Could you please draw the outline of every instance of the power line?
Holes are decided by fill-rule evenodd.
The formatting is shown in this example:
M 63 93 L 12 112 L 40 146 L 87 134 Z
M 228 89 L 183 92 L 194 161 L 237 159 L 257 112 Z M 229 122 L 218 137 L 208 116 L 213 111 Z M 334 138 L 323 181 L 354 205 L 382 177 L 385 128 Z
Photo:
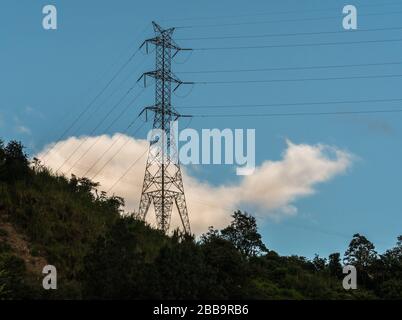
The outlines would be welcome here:
M 75 125 L 91 106 L 103 93 L 107 88 L 113 80 L 113 78 L 117 77 L 121 70 L 117 70 L 119 71 L 113 76 L 111 82 L 106 84 L 106 85 L 101 91 L 86 107 L 77 117 L 73 122 L 73 123 L 69 125 L 56 141 L 60 141 L 69 130 Z M 109 68 L 113 68 L 126 51 L 132 46 L 131 42 L 119 55 L 117 60 L 109 66 Z M 127 66 L 129 62 L 133 60 L 138 51 L 138 50 L 131 54 L 128 60 L 125 64 Z M 105 76 L 108 71 L 106 69 L 97 79 L 95 82 L 99 82 L 99 80 Z M 139 36 L 149 28 L 149 27 L 148 23 L 145 28 L 140 32 L 136 38 L 138 39 Z M 60 123 L 64 120 L 65 116 L 64 114 L 56 123 Z M 45 153 L 44 158 L 51 150 L 51 148 Z M 124 70 L 124 67 L 120 68 Z M 87 90 L 88 92 L 92 90 Z
M 109 125 L 105 130 L 106 132 L 111 129 L 116 122 L 123 116 L 134 101 L 138 99 L 140 95 L 145 91 L 143 89 L 135 98 L 135 99 L 128 104 L 120 113 Z M 100 141 L 101 137 L 100 135 L 91 146 L 81 155 L 79 159 L 77 159 L 67 172 L 70 172 L 80 160 L 82 160 L 83 157 Z M 130 124 L 128 128 L 129 128 L 133 125 L 134 125 L 136 118 L 132 124 Z
M 286 222 L 284 225 L 306 230 L 308 230 L 325 234 L 332 236 L 335 236 L 345 238 L 350 238 L 348 235 L 338 232 L 321 228 L 308 226 L 292 223 Z M 108 189 L 107 193 L 108 193 L 115 188 L 118 183 L 123 179 L 146 153 L 145 151 L 140 157 L 136 159 L 119 179 Z M 232 212 L 232 211 L 236 209 L 234 207 L 230 209 L 227 207 L 219 206 L 197 199 L 191 198 L 191 200 L 212 208 L 217 208 Z M 141 187 L 141 185 L 137 183 L 136 185 L 140 187 Z
M 137 50 L 126 62 L 118 71 L 106 85 L 102 89 L 95 97 L 78 116 L 68 127 L 56 140 L 58 142 L 62 140 L 65 136 L 79 121 L 91 108 L 98 99 L 110 86 L 112 83 L 118 76 L 122 71 L 134 58 L 138 52 L 140 50 Z M 57 144 L 56 142 L 53 147 L 49 148 L 43 156 L 44 160 Z M 114 91 L 101 105 L 109 99 L 115 92 L 115 91 Z
M 108 164 L 120 153 L 127 144 L 131 141 L 130 139 L 126 139 L 126 141 L 113 155 L 96 173 L 91 179 L 94 180 Z M 145 124 L 145 122 L 144 121 L 141 125 L 133 134 L 134 135 L 140 131 Z
M 321 228 L 306 226 L 298 224 L 286 222 L 282 225 L 288 226 L 295 227 L 300 229 L 309 230 L 329 235 L 334 236 L 351 239 L 349 238 L 351 237 L 345 234 L 334 231 L 328 230 Z M 234 205 L 233 208 L 232 208 L 215 205 L 198 199 L 191 198 L 192 201 L 197 202 L 203 205 L 213 208 L 224 210 L 230 212 L 234 212 L 232 211 L 236 210 Z
M 212 70 L 188 71 L 176 72 L 176 74 L 200 74 L 223 73 L 249 72 L 277 71 L 305 70 L 321 69 L 342 68 L 360 67 L 377 66 L 400 65 L 402 64 L 402 62 L 382 62 L 378 63 L 370 63 L 354 64 L 332 65 L 311 66 L 291 67 L 278 67 L 262 68 L 240 69 L 220 69 Z
M 321 233 L 332 236 L 340 237 L 341 238 L 350 239 L 352 238 L 352 234 L 350 235 L 336 231 L 328 230 L 323 228 L 319 228 L 310 226 L 303 225 L 292 223 L 286 222 L 282 224 L 282 225 L 290 227 L 302 229 L 307 231 L 311 231 Z
M 332 101 L 312 102 L 290 103 L 265 104 L 248 104 L 226 105 L 202 105 L 190 106 L 176 107 L 179 109 L 206 109 L 227 108 L 235 108 L 268 107 L 273 107 L 296 106 L 301 106 L 322 105 L 326 105 L 349 104 L 373 103 L 397 102 L 402 102 L 402 98 L 396 98 L 394 99 L 378 99 L 356 100 Z
M 328 235 L 341 237 L 346 238 L 351 238 L 345 234 L 342 234 L 338 232 L 332 231 L 327 230 L 322 228 L 313 228 L 310 226 L 305 226 L 298 224 L 290 223 L 286 222 L 285 226 L 290 226 L 295 227 L 301 229 L 309 230 L 326 234 Z M 191 197 L 191 200 L 198 203 L 209 207 L 212 208 L 222 209 L 229 212 L 233 212 L 235 209 L 236 211 L 235 206 L 232 208 L 215 205 L 198 199 L 194 199 L 194 197 Z M 126 174 L 120 177 L 120 179 L 106 192 L 108 193 L 117 185 L 132 168 L 137 163 L 135 162 L 126 172 Z M 140 158 L 142 158 L 145 154 L 144 152 Z M 139 184 L 135 184 L 139 187 L 141 187 L 141 185 Z
M 91 136 L 106 120 L 111 114 L 124 100 L 132 90 L 134 87 L 133 85 L 126 93 L 112 108 L 101 120 L 90 133 Z M 81 147 L 89 138 L 89 136 L 86 137 L 86 138 L 81 141 L 81 142 L 67 158 L 59 167 L 56 171 L 57 172 L 72 158 Z M 134 100 L 129 103 L 126 107 L 125 110 L 131 105 L 131 103 L 135 101 L 142 92 L 143 90 L 134 98 Z
M 101 90 L 82 111 L 68 127 L 63 132 L 56 140 L 57 141 L 58 141 L 62 140 L 65 135 L 69 132 L 82 117 L 93 105 L 102 94 L 109 88 L 112 83 L 119 75 L 130 62 L 132 61 L 139 51 L 139 49 L 137 49 L 129 58 L 118 70 L 113 76 Z M 53 149 L 51 147 L 45 154 L 43 157 L 44 158 L 46 157 L 48 153 Z
M 182 38 L 176 39 L 181 41 L 196 40 L 194 41 L 201 40 L 213 40 L 236 39 L 250 39 L 257 38 L 280 37 L 303 36 L 312 35 L 335 34 L 351 34 L 368 32 L 385 31 L 392 31 L 401 30 L 402 27 L 385 27 L 383 28 L 363 29 L 351 30 L 345 33 L 345 30 L 331 31 L 306 32 L 292 33 L 285 33 L 273 34 L 275 33 L 268 34 L 254 35 L 256 34 L 250 35 L 238 35 L 216 36 L 206 37 L 186 38 Z
M 133 102 L 143 93 L 143 89 L 138 95 L 138 96 L 133 99 L 112 122 L 106 129 L 107 132 L 124 114 L 128 109 Z M 73 165 L 67 172 L 71 171 L 76 165 L 96 144 L 100 138 L 99 136 L 97 140 L 97 141 L 94 142 L 87 150 Z M 145 60 L 145 57 L 137 66 L 134 71 L 134 72 L 142 65 Z M 130 78 L 131 74 L 130 74 L 119 84 L 121 85 L 123 84 Z M 114 107 L 113 107 L 111 111 L 113 111 L 122 101 L 126 97 L 123 97 L 121 101 Z M 115 90 L 101 105 L 107 101 L 116 91 L 117 90 Z M 133 86 L 127 91 L 126 95 L 135 87 Z M 108 117 L 111 112 L 109 112 L 104 119 Z M 91 115 L 87 120 L 88 122 L 91 118 Z M 95 114 L 96 112 L 98 110 L 95 110 Z M 79 146 L 77 150 L 81 147 Z M 83 123 L 86 124 L 87 122 Z M 94 131 L 96 130 L 95 128 Z
M 342 234 L 338 232 L 327 230 L 320 228 L 308 226 L 304 226 L 299 224 L 289 223 L 288 222 L 284 225 L 295 227 L 300 229 L 309 230 L 333 236 L 336 236 L 346 238 L 350 238 L 346 234 Z M 143 157 L 146 153 L 147 149 L 140 157 L 136 159 L 124 173 L 124 174 L 120 176 L 118 180 L 108 189 L 107 193 L 108 193 L 114 189 L 117 185 L 132 169 Z M 212 208 L 216 208 L 225 210 L 230 212 L 234 210 L 236 209 L 234 207 L 229 209 L 228 207 L 219 206 L 197 199 L 192 198 L 191 200 Z M 186 128 L 189 127 L 189 126 L 191 122 L 191 118 L 190 121 Z M 141 188 L 141 185 L 137 183 L 136 185 Z
M 203 20 L 213 20 L 217 19 L 236 18 L 248 17 L 265 16 L 275 15 L 282 14 L 291 14 L 296 13 L 301 14 L 315 12 L 326 12 L 334 10 L 339 10 L 341 7 L 328 7 L 319 9 L 301 10 L 279 11 L 270 11 L 255 13 L 236 15 L 229 15 L 201 17 L 193 17 L 165 19 L 162 20 L 167 21 L 182 21 Z M 372 4 L 362 5 L 358 5 L 358 8 L 367 7 L 367 8 L 374 7 L 381 7 L 388 6 L 401 5 L 401 2 L 389 2 L 391 3 Z
M 350 239 L 350 236 L 349 236 L 345 234 L 334 231 L 326 230 L 326 229 L 308 226 L 307 226 L 287 222 L 282 224 L 282 225 L 294 227 L 301 229 L 313 231 L 326 234 L 328 235 L 340 237 Z M 231 210 L 227 207 L 219 206 L 208 203 L 204 201 L 196 200 L 192 198 L 191 200 L 212 208 L 222 209 L 223 210 L 231 212 L 232 211 L 237 210 L 233 208 Z
M 93 105 L 98 99 L 110 86 L 113 82 L 136 56 L 140 49 L 139 47 L 135 52 L 131 54 L 129 58 L 119 69 L 112 77 L 95 97 L 84 109 L 78 116 L 56 140 L 58 142 L 63 139 L 63 138 L 75 125 L 82 117 Z M 149 27 L 148 23 L 138 34 L 136 38 L 137 40 Z M 48 149 L 43 157 L 44 159 L 57 144 L 56 142 L 53 147 Z M 119 56 L 120 58 L 127 49 L 125 48 Z M 118 63 L 116 62 L 112 64 L 112 67 Z M 126 48 L 131 48 L 131 43 L 128 47 Z M 114 93 L 108 97 L 109 99 L 115 92 Z M 64 119 L 62 118 L 58 123 Z M 128 78 L 123 81 L 125 82 Z M 106 71 L 103 73 L 106 74 Z M 106 102 L 107 99 L 103 102 Z M 99 81 L 100 77 L 97 81 Z
M 110 65 L 110 68 L 113 68 L 118 62 L 121 58 L 126 52 L 128 50 L 133 46 L 134 42 L 133 43 L 129 43 L 124 50 L 122 50 L 118 57 L 116 61 Z M 138 34 L 135 38 L 137 41 L 141 35 L 149 28 L 149 24 L 146 24 L 146 25 Z M 107 74 L 108 71 L 106 69 L 105 72 L 94 82 L 98 82 L 103 76 Z
M 84 176 L 87 176 L 89 173 L 104 157 L 113 147 L 120 139 L 123 136 L 119 136 L 102 154 L 88 169 L 87 167 L 87 171 L 84 174 Z M 131 127 L 135 124 L 139 117 L 136 117 L 127 127 L 123 132 L 123 134 L 127 134 L 127 133 Z
M 140 157 L 136 159 L 124 173 L 120 177 L 108 190 L 107 193 L 108 193 L 115 188 L 118 183 L 125 177 L 138 162 L 141 158 L 142 158 L 147 154 L 148 150 L 146 150 Z
M 191 49 L 195 51 L 228 50 L 234 50 L 253 49 L 276 48 L 282 48 L 305 47 L 321 46 L 344 45 L 366 44 L 381 43 L 401 42 L 402 40 L 401 38 L 398 39 L 387 39 L 369 40 L 355 41 L 333 42 L 311 43 L 296 44 L 278 45 L 267 45 L 245 46 L 241 46 L 219 47 L 203 47 L 197 48 Z
M 257 80 L 238 80 L 218 81 L 214 81 L 194 82 L 194 84 L 208 85 L 213 84 L 226 84 L 249 83 L 269 83 L 292 82 L 316 81 L 342 80 L 368 79 L 391 78 L 398 78 L 402 77 L 402 74 L 395 74 L 393 75 L 373 75 L 361 76 L 339 77 L 334 77 L 312 78 L 288 79 L 279 79 Z
M 112 187 L 108 189 L 107 193 L 108 193 L 116 187 L 116 186 L 131 170 L 146 153 L 147 155 L 148 150 L 148 148 L 141 156 L 137 158 L 123 174 L 119 178 L 112 186 Z M 188 124 L 186 125 L 185 129 L 189 127 L 191 125 L 192 119 L 193 118 L 189 118 Z
M 345 111 L 323 112 L 306 112 L 284 113 L 277 113 L 255 114 L 206 114 L 192 115 L 192 117 L 199 118 L 222 118 L 245 117 L 280 117 L 311 116 L 316 116 L 337 115 L 341 115 L 364 114 L 370 114 L 393 113 L 401 113 L 402 109 L 389 109 L 387 110 L 371 110 L 349 111 Z
M 204 28 L 225 27 L 230 26 L 253 25 L 263 24 L 278 23 L 292 22 L 313 21 L 317 21 L 335 19 L 339 19 L 339 15 L 335 16 L 332 16 L 312 18 L 285 19 L 275 20 L 268 20 L 260 21 L 244 22 L 222 23 L 213 24 L 195 25 L 185 25 L 176 27 L 175 29 L 185 29 Z M 374 13 L 362 14 L 358 15 L 361 17 L 365 16 L 366 17 L 374 16 L 391 15 L 398 14 L 402 13 L 402 11 L 391 11 L 393 12 Z
M 98 106 L 98 108 L 95 108 L 92 113 L 90 113 L 85 121 L 78 127 L 76 129 L 72 134 L 73 135 L 78 134 L 83 127 L 98 113 L 98 109 L 104 105 L 107 101 L 119 91 L 119 87 L 125 84 L 127 81 L 132 75 L 130 72 L 119 84 L 106 99 L 101 102 Z M 136 72 L 142 65 L 145 61 L 147 59 L 143 58 L 141 61 L 132 72 Z

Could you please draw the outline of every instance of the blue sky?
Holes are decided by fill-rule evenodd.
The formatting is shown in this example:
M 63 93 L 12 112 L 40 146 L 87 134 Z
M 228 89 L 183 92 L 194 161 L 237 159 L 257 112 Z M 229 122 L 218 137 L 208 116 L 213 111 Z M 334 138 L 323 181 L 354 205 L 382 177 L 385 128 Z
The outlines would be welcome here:
M 155 20 L 166 26 L 190 26 L 240 23 L 217 27 L 177 28 L 175 35 L 180 46 L 189 48 L 271 45 L 377 40 L 401 38 L 401 30 L 376 31 L 359 33 L 346 31 L 338 33 L 285 37 L 210 40 L 183 40 L 201 37 L 342 31 L 342 8 L 346 3 L 358 6 L 358 28 L 368 29 L 401 27 L 402 5 L 378 0 L 366 1 L 243 1 L 233 0 L 211 1 L 103 1 L 84 0 L 54 1 L 3 0 L 0 5 L 1 72 L 0 77 L 0 135 L 4 140 L 21 139 L 31 155 L 39 151 L 47 144 L 56 141 L 61 133 L 91 100 L 118 68 L 145 38 L 152 36 L 151 21 Z M 230 118 L 193 119 L 191 126 L 195 128 L 255 128 L 257 165 L 266 160 L 280 160 L 286 145 L 286 138 L 295 143 L 332 145 L 356 155 L 353 165 L 346 173 L 316 187 L 316 194 L 294 201 L 299 211 L 296 216 L 277 221 L 261 220 L 261 232 L 268 246 L 282 254 L 296 254 L 311 257 L 316 253 L 324 256 L 337 250 L 343 253 L 354 232 L 365 234 L 381 251 L 394 245 L 402 226 L 400 186 L 402 180 L 401 113 L 364 115 Z M 191 55 L 183 52 L 172 66 L 183 81 L 195 81 L 317 78 L 371 75 L 402 74 L 402 64 L 332 69 L 275 71 L 255 73 L 211 74 L 192 74 L 179 72 L 224 69 L 266 68 L 401 62 L 402 41 L 397 42 L 345 45 L 268 48 L 251 50 L 196 51 Z M 400 87 L 401 78 L 389 78 L 213 85 L 183 88 L 173 96 L 173 103 L 178 106 L 288 103 L 402 98 Z M 109 100 L 99 99 L 105 102 L 74 131 L 74 135 L 89 134 L 90 130 L 127 89 L 134 85 L 140 73 L 153 68 L 153 57 L 139 53 L 110 90 L 115 93 Z M 342 105 L 320 105 L 243 110 L 186 110 L 186 113 L 228 113 L 311 112 L 401 108 L 398 102 Z M 216 185 L 234 182 L 238 179 L 230 166 L 205 166 L 192 172 L 200 180 Z M 144 105 L 150 105 L 153 100 L 153 89 L 149 88 L 126 115 L 106 133 L 111 133 L 122 131 Z M 58 31 L 45 31 L 42 27 L 42 6 L 53 3 L 58 8 Z M 145 131 L 137 135 L 143 139 Z M 101 128 L 95 134 L 105 133 Z

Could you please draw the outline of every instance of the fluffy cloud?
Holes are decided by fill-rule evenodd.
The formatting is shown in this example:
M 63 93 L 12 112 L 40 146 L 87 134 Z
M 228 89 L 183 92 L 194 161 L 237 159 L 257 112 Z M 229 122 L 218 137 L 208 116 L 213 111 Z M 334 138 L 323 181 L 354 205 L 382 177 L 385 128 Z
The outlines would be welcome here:
M 31 134 L 31 130 L 27 127 L 23 125 L 17 125 L 15 128 L 18 133 L 30 135 Z
M 208 226 L 223 227 L 229 222 L 231 211 L 243 204 L 253 206 L 260 215 L 279 217 L 284 215 L 295 214 L 298 210 L 293 204 L 298 198 L 313 195 L 317 184 L 325 182 L 344 172 L 351 166 L 352 156 L 347 152 L 334 147 L 319 144 L 315 145 L 297 144 L 287 141 L 287 146 L 280 161 L 264 161 L 251 176 L 243 176 L 237 184 L 214 186 L 200 181 L 188 174 L 187 170 L 183 167 L 183 177 L 192 228 L 194 233 L 198 234 L 206 231 Z M 127 210 L 136 210 L 138 206 L 147 155 L 148 143 L 144 140 L 140 140 L 120 134 L 116 134 L 112 136 L 105 135 L 94 137 L 72 137 L 55 145 L 48 145 L 37 157 L 43 160 L 47 166 L 55 170 L 61 167 L 59 172 L 68 175 L 73 173 L 78 176 L 85 175 L 101 183 L 103 190 L 108 190 L 113 187 L 112 192 L 125 198 Z M 172 214 L 172 227 L 180 225 L 178 214 L 175 209 Z M 150 224 L 155 223 L 152 205 L 148 215 Z M 125 177 L 115 184 L 118 179 L 126 173 Z M 117 153 L 116 157 L 110 158 Z

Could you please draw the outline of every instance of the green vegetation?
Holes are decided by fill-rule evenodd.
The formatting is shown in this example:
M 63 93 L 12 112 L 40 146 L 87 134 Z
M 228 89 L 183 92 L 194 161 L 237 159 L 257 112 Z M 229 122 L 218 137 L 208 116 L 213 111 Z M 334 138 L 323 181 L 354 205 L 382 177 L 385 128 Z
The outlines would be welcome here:
M 252 216 L 238 211 L 234 213 L 232 223 L 221 231 L 212 228 L 197 240 L 177 231 L 170 237 L 131 217 L 122 215 L 123 199 L 97 192 L 98 184 L 84 178 L 56 176 L 36 159 L 30 163 L 20 143 L 13 141 L 5 145 L 0 142 L 0 299 L 246 299 L 402 299 L 402 235 L 398 239 L 396 246 L 382 254 L 376 252 L 373 244 L 362 235 L 355 234 L 344 256 L 343 264 L 353 264 L 358 272 L 358 290 L 345 291 L 342 287 L 343 276 L 340 253 L 331 254 L 328 259 L 317 256 L 312 260 L 297 256 L 284 257 L 266 248 L 257 229 L 256 221 Z M 58 272 L 58 290 L 45 291 L 42 287 L 43 274 L 37 264 L 43 263 L 56 265 Z

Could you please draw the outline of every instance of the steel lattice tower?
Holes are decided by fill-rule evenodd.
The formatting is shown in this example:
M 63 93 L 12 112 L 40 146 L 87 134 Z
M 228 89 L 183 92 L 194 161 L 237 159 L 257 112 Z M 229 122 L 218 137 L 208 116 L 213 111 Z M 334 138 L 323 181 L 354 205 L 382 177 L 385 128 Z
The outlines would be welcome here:
M 142 75 L 146 87 L 146 80 L 148 76 L 155 79 L 155 105 L 146 108 L 141 112 L 153 111 L 154 115 L 153 129 L 165 133 L 161 137 L 162 141 L 150 140 L 149 152 L 145 170 L 145 174 L 139 208 L 139 218 L 145 220 L 147 214 L 152 201 L 155 209 L 157 226 L 166 233 L 170 227 L 171 215 L 174 203 L 177 206 L 184 230 L 187 234 L 191 232 L 181 172 L 174 135 L 170 127 L 172 121 L 176 120 L 180 116 L 176 110 L 172 107 L 171 102 L 172 84 L 175 85 L 175 90 L 185 82 L 180 81 L 171 71 L 171 63 L 172 59 L 179 51 L 188 49 L 179 48 L 171 38 L 175 28 L 163 29 L 156 23 L 152 22 L 155 33 L 155 37 L 145 41 L 142 46 L 145 44 L 148 53 L 148 44 L 154 45 L 156 49 L 156 67 L 155 71 L 147 72 Z

